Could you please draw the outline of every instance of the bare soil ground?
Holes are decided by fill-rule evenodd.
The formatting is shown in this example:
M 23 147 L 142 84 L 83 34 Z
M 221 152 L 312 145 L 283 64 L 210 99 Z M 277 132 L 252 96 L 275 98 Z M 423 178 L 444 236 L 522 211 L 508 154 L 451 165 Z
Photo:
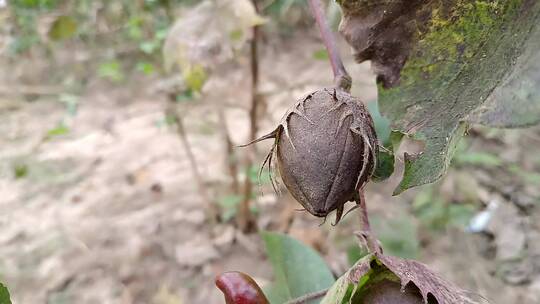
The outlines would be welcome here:
M 212 228 L 205 220 L 205 211 L 178 135 L 164 123 L 165 96 L 153 90 L 158 79 L 134 79 L 121 86 L 110 86 L 98 80 L 91 81 L 80 101 L 77 114 L 68 118 L 69 134 L 47 138 L 47 132 L 66 116 L 66 107 L 54 96 L 27 102 L 14 95 L 0 95 L 0 279 L 10 287 L 14 303 L 143 303 L 166 304 L 195 303 L 224 303 L 213 283 L 214 275 L 226 270 L 240 270 L 251 274 L 262 284 L 272 279 L 258 234 L 244 235 L 235 229 L 233 223 L 222 223 Z M 493 152 L 508 163 L 517 164 L 522 171 L 470 165 L 452 169 L 447 178 L 439 184 L 440 194 L 452 202 L 466 201 L 469 191 L 482 208 L 492 206 L 489 223 L 483 234 L 471 234 L 451 227 L 436 235 L 422 227 L 418 219 L 407 217 L 420 236 L 420 258 L 460 286 L 485 296 L 493 303 L 540 303 L 540 251 L 539 170 L 540 127 L 526 130 L 492 131 L 480 129 L 471 133 L 472 150 Z M 226 77 L 212 78 L 205 88 L 204 96 L 198 105 L 186 106 L 186 125 L 190 142 L 213 198 L 224 194 L 230 179 L 226 173 L 226 157 L 215 104 L 227 104 L 226 119 L 235 144 L 245 143 L 248 135 L 246 110 L 249 97 L 248 68 L 242 64 L 229 67 Z M 298 97 L 314 89 L 332 84 L 331 74 L 327 62 L 313 59 L 312 53 L 320 48 L 315 35 L 306 35 L 289 40 L 267 42 L 262 55 L 262 93 L 266 96 L 267 106 L 260 123 L 261 133 L 271 130 L 286 108 Z M 346 250 L 354 241 L 351 232 L 359 225 L 352 214 L 336 227 L 294 210 L 297 206 L 287 194 L 276 195 L 264 184 L 255 203 L 259 209 L 258 225 L 263 229 L 286 231 L 320 251 L 337 275 L 347 268 Z M 386 182 L 372 185 L 368 188 L 368 204 L 373 216 L 383 219 L 400 218 L 411 211 L 411 203 L 420 190 L 412 190 L 398 198 L 390 196 L 397 177 Z M 376 100 L 376 88 L 368 64 L 358 65 L 348 62 L 354 81 L 353 93 L 366 101 Z M 3 86 L 10 87 L 14 80 L 5 75 Z M 260 161 L 268 144 L 258 145 Z M 25 171 L 22 178 L 15 178 L 16 167 Z M 387 226 L 399 238 L 402 233 Z

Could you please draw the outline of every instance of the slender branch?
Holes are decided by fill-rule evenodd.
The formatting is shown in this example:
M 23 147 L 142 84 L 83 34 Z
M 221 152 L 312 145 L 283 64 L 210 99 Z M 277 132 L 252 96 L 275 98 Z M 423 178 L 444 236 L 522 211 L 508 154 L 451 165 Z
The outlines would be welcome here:
M 383 254 L 382 248 L 379 242 L 375 237 L 371 230 L 371 227 L 369 221 L 367 207 L 363 188 L 358 191 L 355 199 L 360 209 L 360 218 L 362 230 L 355 233 L 365 245 L 370 253 L 377 254 Z
M 171 101 L 166 110 L 166 115 L 174 120 L 176 127 L 177 134 L 179 135 L 180 139 L 185 151 L 190 164 L 193 176 L 197 184 L 198 191 L 204 202 L 206 206 L 206 210 L 209 220 L 211 224 L 215 224 L 217 218 L 217 214 L 216 205 L 212 203 L 208 194 L 205 186 L 194 154 L 190 144 L 188 140 L 187 136 L 181 115 L 178 112 L 175 106 Z
M 224 139 L 227 157 L 226 161 L 226 165 L 228 169 L 230 175 L 232 179 L 232 187 L 234 194 L 240 194 L 240 187 L 238 177 L 238 163 L 237 156 L 234 150 L 234 146 L 231 139 L 230 134 L 226 121 L 223 108 L 218 108 L 218 116 L 221 132 Z
M 327 293 L 329 289 L 326 289 L 311 293 L 310 293 L 295 299 L 289 301 L 284 304 L 302 304 L 307 303 L 312 300 L 318 299 L 325 296 Z
M 259 101 L 259 94 L 258 90 L 259 84 L 259 65 L 258 50 L 259 30 L 259 26 L 253 26 L 253 36 L 250 45 L 250 58 L 251 80 L 251 105 L 249 113 L 250 123 L 250 141 L 256 139 L 257 133 L 257 116 Z M 256 9 L 257 7 L 256 2 L 257 1 L 253 0 L 253 4 Z
M 352 80 L 345 68 L 340 56 L 336 43 L 335 38 L 326 20 L 324 11 L 321 0 L 309 0 L 309 4 L 313 15 L 318 25 L 322 40 L 327 50 L 334 75 L 334 81 L 336 86 L 348 92 L 350 91 Z
M 371 229 L 368 216 L 366 201 L 364 191 L 365 190 L 361 189 L 359 191 L 357 204 L 358 203 L 359 205 L 361 210 L 360 214 L 361 226 L 363 231 L 366 231 L 371 233 Z
M 249 132 L 250 141 L 255 140 L 257 133 L 257 116 L 259 101 L 258 87 L 259 85 L 259 63 L 258 52 L 259 28 L 257 25 L 252 28 L 253 36 L 250 45 L 250 61 L 251 83 L 251 103 L 249 112 L 250 134 Z M 237 223 L 241 231 L 248 232 L 255 228 L 255 221 L 250 210 L 250 205 L 252 198 L 253 184 L 249 176 L 246 176 L 244 186 L 244 196 L 242 201 L 240 204 L 237 216 Z M 247 150 L 245 163 L 246 173 L 248 173 L 253 164 L 253 159 L 256 153 L 255 146 L 251 145 Z M 251 0 L 256 11 L 258 11 L 256 0 Z

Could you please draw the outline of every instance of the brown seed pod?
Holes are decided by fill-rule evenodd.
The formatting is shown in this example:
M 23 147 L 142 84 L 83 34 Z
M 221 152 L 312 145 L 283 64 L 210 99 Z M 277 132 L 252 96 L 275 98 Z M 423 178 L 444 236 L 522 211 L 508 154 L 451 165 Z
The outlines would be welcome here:
M 301 99 L 289 109 L 276 129 L 271 133 L 260 138 L 254 142 L 275 137 L 275 142 L 265 161 L 271 168 L 273 157 L 277 157 L 277 163 L 280 174 L 285 185 L 295 199 L 310 213 L 319 217 L 326 217 L 332 210 L 337 210 L 336 223 L 340 220 L 346 202 L 354 199 L 357 192 L 367 182 L 375 167 L 378 145 L 372 119 L 362 102 L 341 89 L 322 89 L 309 94 Z
M 424 304 L 424 300 L 416 287 L 412 284 L 408 285 L 404 288 L 402 288 L 399 282 L 397 282 L 385 279 L 370 285 L 364 288 L 364 291 L 355 302 L 359 303 L 368 304 Z

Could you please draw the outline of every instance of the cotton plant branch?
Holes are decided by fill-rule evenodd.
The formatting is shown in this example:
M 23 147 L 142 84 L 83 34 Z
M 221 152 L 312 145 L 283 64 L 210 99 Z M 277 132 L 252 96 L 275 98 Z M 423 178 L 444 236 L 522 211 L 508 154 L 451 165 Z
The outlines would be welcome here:
M 261 102 L 258 91 L 259 83 L 259 64 L 258 47 L 260 32 L 259 26 L 255 26 L 251 29 L 253 35 L 250 44 L 250 52 L 251 96 L 249 114 L 249 141 L 256 140 L 258 128 L 257 125 L 257 116 L 258 108 Z M 240 204 L 236 219 L 239 229 L 244 232 L 248 232 L 256 228 L 255 218 L 253 216 L 250 209 L 250 205 L 252 201 L 253 183 L 251 179 L 247 176 L 253 164 L 253 159 L 256 153 L 256 149 L 254 145 L 251 145 L 246 152 L 245 168 L 246 174 L 244 185 L 244 189 L 243 198 Z M 257 11 L 257 0 L 251 0 L 256 11 Z
M 346 70 L 339 53 L 334 35 L 329 26 L 326 20 L 322 2 L 319 0 L 309 0 L 309 5 L 318 27 L 324 44 L 328 53 L 334 76 L 334 82 L 337 87 L 349 92 L 351 88 L 352 79 Z
M 329 55 L 329 60 L 331 64 L 334 76 L 334 82 L 337 87 L 349 92 L 351 88 L 352 79 L 346 70 L 340 55 L 333 32 L 331 30 L 326 20 L 322 2 L 319 0 L 309 0 L 309 5 L 320 32 L 324 44 Z M 355 233 L 371 253 L 382 253 L 382 250 L 378 240 L 376 239 L 371 231 L 363 187 L 362 186 L 355 197 L 355 201 L 360 211 L 361 231 Z

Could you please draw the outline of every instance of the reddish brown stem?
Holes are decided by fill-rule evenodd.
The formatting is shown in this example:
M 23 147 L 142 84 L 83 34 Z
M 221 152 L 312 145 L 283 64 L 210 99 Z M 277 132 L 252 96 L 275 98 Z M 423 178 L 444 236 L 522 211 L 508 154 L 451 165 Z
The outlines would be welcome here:
M 324 10 L 320 0 L 309 0 L 309 4 L 317 24 L 324 44 L 329 55 L 329 59 L 331 64 L 334 75 L 334 81 L 336 86 L 348 92 L 350 91 L 352 80 L 345 68 L 340 56 L 339 51 L 337 47 L 335 38 L 331 30 L 326 21 Z
M 230 175 L 232 179 L 232 184 L 231 184 L 234 194 L 240 194 L 240 186 L 238 178 L 238 164 L 237 155 L 234 150 L 234 145 L 231 139 L 224 112 L 224 111 L 221 107 L 218 111 L 218 116 L 221 130 L 225 145 L 227 157 L 226 161 L 226 165 L 228 169 Z
M 362 230 L 355 234 L 362 240 L 364 244 L 367 248 L 370 253 L 377 254 L 382 254 L 382 248 L 378 240 L 376 239 L 374 234 L 372 233 L 369 221 L 367 208 L 366 201 L 363 189 L 360 189 L 355 199 L 357 204 L 359 205 L 360 213 L 360 218 Z
M 324 289 L 316 292 L 310 293 L 295 299 L 286 302 L 286 304 L 304 304 L 316 299 L 319 299 L 323 297 L 328 293 L 328 289 Z
M 371 229 L 368 216 L 367 208 L 364 191 L 362 188 L 360 191 L 359 189 L 359 196 L 358 203 L 360 206 L 361 211 L 360 215 L 361 225 L 363 231 L 366 231 L 371 233 Z
M 253 26 L 253 36 L 250 45 L 250 61 L 251 83 L 251 102 L 249 114 L 250 132 L 250 141 L 255 140 L 257 133 L 257 114 L 259 102 L 258 86 L 259 80 L 259 63 L 258 52 L 259 28 L 258 26 Z M 244 196 L 242 201 L 240 204 L 237 217 L 237 223 L 241 231 L 248 232 L 255 229 L 255 220 L 252 215 L 250 209 L 250 204 L 252 200 L 253 183 L 252 182 L 248 175 L 249 171 L 252 166 L 254 157 L 256 153 L 255 146 L 251 145 L 248 149 L 245 163 L 246 169 L 246 177 L 244 185 Z M 258 12 L 256 0 L 251 0 L 257 12 Z
M 250 141 L 255 139 L 257 135 L 257 114 L 259 102 L 259 95 L 258 91 L 259 81 L 259 71 L 258 50 L 259 30 L 259 26 L 255 26 L 253 29 L 253 36 L 252 40 L 250 44 L 250 57 L 251 79 L 251 105 L 249 113 L 250 121 Z M 256 7 L 255 1 L 253 1 L 253 5 Z

